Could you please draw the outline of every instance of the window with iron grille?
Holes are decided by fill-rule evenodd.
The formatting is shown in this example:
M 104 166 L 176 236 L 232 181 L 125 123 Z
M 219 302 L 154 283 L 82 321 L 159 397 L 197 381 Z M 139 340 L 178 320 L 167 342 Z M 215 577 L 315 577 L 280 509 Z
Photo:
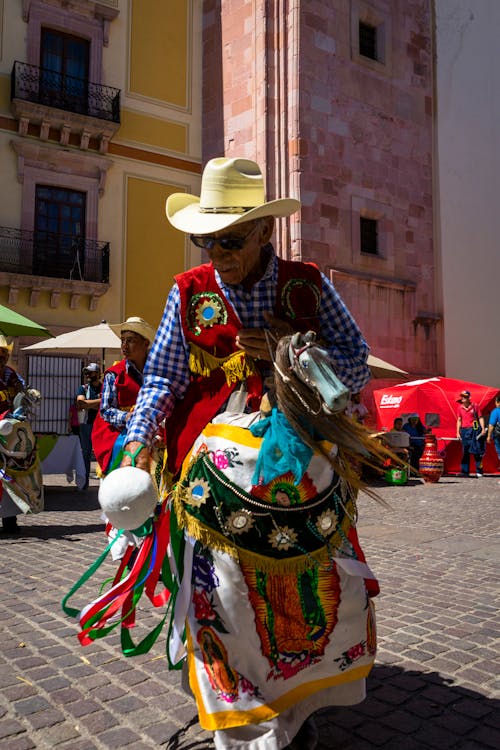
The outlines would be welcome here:
M 88 40 L 47 28 L 42 28 L 41 33 L 40 58 L 41 75 L 40 82 L 40 100 L 52 106 L 72 111 L 85 113 L 87 109 L 89 65 L 89 55 L 90 45 Z
M 364 217 L 360 217 L 360 252 L 375 255 L 379 255 L 378 226 L 378 222 L 374 219 Z
M 85 262 L 84 252 L 85 226 L 86 194 L 82 192 L 54 186 L 37 185 L 35 196 L 35 227 L 33 257 L 33 273 L 46 276 L 83 279 Z
M 77 390 L 82 381 L 82 358 L 41 355 L 29 355 L 28 360 L 27 381 L 30 386 L 39 390 L 42 395 L 42 399 L 31 421 L 34 432 L 64 435 L 68 433 L 68 417 L 70 405 L 74 401 Z
M 377 28 L 361 21 L 359 21 L 359 54 L 373 60 L 378 60 L 377 37 Z

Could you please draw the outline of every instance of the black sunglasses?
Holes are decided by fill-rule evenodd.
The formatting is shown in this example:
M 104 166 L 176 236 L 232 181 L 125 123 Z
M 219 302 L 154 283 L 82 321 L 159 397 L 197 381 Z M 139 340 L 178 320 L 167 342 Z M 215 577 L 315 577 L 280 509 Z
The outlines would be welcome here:
M 244 236 L 231 236 L 229 235 L 216 237 L 207 235 L 190 235 L 190 239 L 193 244 L 199 248 L 208 250 L 212 250 L 217 243 L 223 250 L 234 251 L 242 250 L 246 242 L 258 227 L 259 225 L 255 224 L 251 230 Z

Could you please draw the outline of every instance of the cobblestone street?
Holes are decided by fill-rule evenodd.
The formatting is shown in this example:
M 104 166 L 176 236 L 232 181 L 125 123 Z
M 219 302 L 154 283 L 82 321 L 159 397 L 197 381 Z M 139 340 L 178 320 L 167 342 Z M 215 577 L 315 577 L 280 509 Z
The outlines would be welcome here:
M 376 665 L 368 680 L 368 699 L 356 708 L 324 710 L 318 717 L 322 750 L 375 748 L 414 750 L 421 748 L 459 748 L 465 750 L 500 747 L 499 676 L 499 580 L 500 542 L 498 534 L 500 487 L 497 478 L 467 479 L 448 477 L 433 486 L 414 479 L 408 486 L 383 486 L 376 488 L 391 506 L 385 509 L 363 494 L 360 499 L 359 534 L 371 568 L 378 574 L 382 592 L 376 601 L 380 642 Z M 167 671 L 163 633 L 149 654 L 127 660 L 121 653 L 118 635 L 114 634 L 83 649 L 78 642 L 76 623 L 61 612 L 60 600 L 106 545 L 97 502 L 97 481 L 84 493 L 57 477 L 47 476 L 45 513 L 20 519 L 21 535 L 0 537 L 0 746 L 5 750 L 58 748 L 70 750 L 103 750 L 126 747 L 141 750 L 164 747 L 199 750 L 212 747 L 211 737 L 198 726 L 194 703 L 181 690 L 179 673 Z M 145 604 L 140 607 L 135 642 L 158 617 Z M 97 594 L 97 582 L 77 593 L 72 606 L 83 605 Z M 97 575 L 96 582 L 103 581 L 116 567 L 110 561 Z

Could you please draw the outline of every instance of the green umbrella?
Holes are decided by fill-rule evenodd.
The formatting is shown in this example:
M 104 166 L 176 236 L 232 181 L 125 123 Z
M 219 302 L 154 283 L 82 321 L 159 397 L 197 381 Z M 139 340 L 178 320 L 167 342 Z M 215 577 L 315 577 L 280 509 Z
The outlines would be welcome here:
M 48 330 L 37 323 L 0 304 L 0 332 L 5 336 L 29 336 L 52 337 L 52 335 Z

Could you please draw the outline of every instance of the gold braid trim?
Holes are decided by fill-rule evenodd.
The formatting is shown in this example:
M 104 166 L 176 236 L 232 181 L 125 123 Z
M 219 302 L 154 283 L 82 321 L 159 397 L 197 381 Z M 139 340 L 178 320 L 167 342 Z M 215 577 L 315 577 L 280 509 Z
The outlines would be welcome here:
M 194 344 L 190 345 L 189 367 L 190 371 L 204 377 L 209 377 L 214 370 L 222 368 L 225 374 L 227 385 L 241 381 L 252 375 L 257 374 L 257 369 L 253 360 L 247 357 L 244 351 L 235 352 L 224 358 L 218 358 Z
M 261 555 L 255 552 L 238 547 L 224 535 L 205 525 L 186 512 L 182 499 L 182 491 L 178 484 L 173 493 L 173 508 L 175 512 L 179 528 L 184 530 L 193 538 L 200 542 L 205 546 L 212 547 L 220 552 L 226 553 L 243 565 L 250 565 L 265 573 L 276 574 L 300 574 L 318 565 L 326 567 L 330 565 L 333 559 L 326 545 L 318 550 L 299 555 L 292 558 L 279 559 Z M 352 523 L 346 513 L 341 524 L 342 532 L 347 535 Z M 334 547 L 334 540 L 342 541 L 338 532 L 332 535 L 330 539 L 330 546 Z

